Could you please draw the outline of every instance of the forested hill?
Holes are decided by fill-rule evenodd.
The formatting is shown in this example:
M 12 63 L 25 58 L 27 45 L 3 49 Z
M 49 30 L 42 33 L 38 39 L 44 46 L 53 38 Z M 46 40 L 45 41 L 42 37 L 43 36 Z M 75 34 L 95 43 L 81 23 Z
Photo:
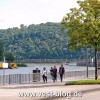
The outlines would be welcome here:
M 43 59 L 45 58 L 50 59 L 54 58 L 58 59 L 65 58 L 79 58 L 77 57 L 81 56 L 83 57 L 85 53 L 82 51 L 70 52 L 67 46 L 67 36 L 65 32 L 63 31 L 61 31 L 61 24 L 59 23 L 53 23 L 47 22 L 49 23 L 34 25 L 34 24 L 27 26 L 26 26 L 22 24 L 21 26 L 20 24 L 20 28 L 16 27 L 2 30 L 0 30 L 0 40 L 2 43 L 5 49 L 5 51 L 11 51 L 14 55 L 16 59 Z M 84 53 L 81 53 L 82 52 Z M 80 55 L 81 54 L 83 55 Z

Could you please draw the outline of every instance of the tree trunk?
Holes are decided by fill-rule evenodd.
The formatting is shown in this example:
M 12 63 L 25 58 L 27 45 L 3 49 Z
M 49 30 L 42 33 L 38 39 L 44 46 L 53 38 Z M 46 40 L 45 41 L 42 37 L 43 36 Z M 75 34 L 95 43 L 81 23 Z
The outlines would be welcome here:
M 98 78 L 98 69 L 97 56 L 97 45 L 95 48 L 95 80 L 99 79 Z

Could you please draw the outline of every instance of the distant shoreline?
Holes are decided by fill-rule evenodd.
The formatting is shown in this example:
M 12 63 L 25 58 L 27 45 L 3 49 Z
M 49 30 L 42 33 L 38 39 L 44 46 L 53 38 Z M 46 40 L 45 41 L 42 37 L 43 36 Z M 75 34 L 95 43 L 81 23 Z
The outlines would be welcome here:
M 66 59 L 26 59 L 22 60 L 15 60 L 16 63 L 62 63 L 66 62 Z

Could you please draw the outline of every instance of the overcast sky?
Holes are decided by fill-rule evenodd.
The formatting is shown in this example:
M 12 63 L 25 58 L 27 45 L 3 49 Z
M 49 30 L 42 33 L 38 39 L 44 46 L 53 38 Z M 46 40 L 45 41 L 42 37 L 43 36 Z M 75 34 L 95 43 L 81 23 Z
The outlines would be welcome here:
M 21 23 L 22 24 L 27 25 L 33 24 L 37 24 L 49 22 L 60 22 L 62 20 L 63 16 L 65 16 L 68 11 L 69 13 L 69 9 L 73 7 L 77 7 L 77 3 L 75 2 L 78 0 L 0 0 L 0 29 L 3 29 L 15 27 L 19 27 Z

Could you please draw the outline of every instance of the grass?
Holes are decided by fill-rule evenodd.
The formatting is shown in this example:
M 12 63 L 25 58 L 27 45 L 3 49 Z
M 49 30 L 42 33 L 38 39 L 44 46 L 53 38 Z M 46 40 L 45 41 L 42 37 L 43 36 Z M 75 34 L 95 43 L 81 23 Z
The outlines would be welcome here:
M 94 84 L 100 84 L 100 79 L 96 80 L 83 80 L 73 81 L 65 83 L 65 85 L 81 85 Z

